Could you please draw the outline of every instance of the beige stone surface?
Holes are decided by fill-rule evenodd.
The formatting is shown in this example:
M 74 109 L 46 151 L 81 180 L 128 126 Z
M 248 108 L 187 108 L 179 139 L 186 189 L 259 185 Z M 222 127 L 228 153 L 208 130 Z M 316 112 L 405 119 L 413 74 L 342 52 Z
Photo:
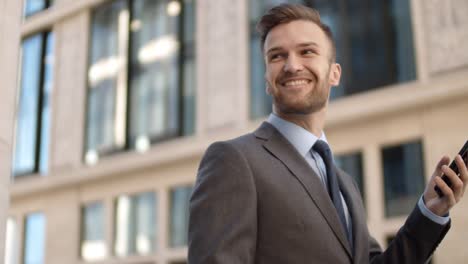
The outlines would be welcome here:
M 46 237 L 47 241 L 45 245 L 45 263 L 55 264 L 74 263 L 77 258 L 77 252 L 79 247 L 80 231 L 80 209 L 77 205 L 77 192 L 72 190 L 65 190 L 52 193 L 46 199 L 46 204 L 43 210 L 46 216 Z
M 16 85 L 17 67 L 12 66 L 17 64 L 19 49 L 19 28 L 20 22 L 19 18 L 20 6 L 18 6 L 17 1 L 9 0 L 0 0 L 0 79 L 2 81 L 0 88 L 0 262 L 3 262 L 4 257 L 6 220 L 8 216 L 9 200 L 9 187 L 11 171 L 11 159 L 12 153 L 14 120 Z
M 197 57 L 197 67 L 200 79 L 198 83 L 197 95 L 199 106 L 197 110 L 204 114 L 200 119 L 199 130 L 206 131 L 227 127 L 239 126 L 239 122 L 244 124 L 247 117 L 246 76 L 246 59 L 247 47 L 246 34 L 247 26 L 242 27 L 238 25 L 244 25 L 247 15 L 244 1 L 236 1 L 234 7 L 232 1 L 226 0 L 215 1 L 201 0 L 197 2 L 197 15 L 198 21 L 197 42 L 199 55 Z M 232 6 L 232 8 L 226 8 L 226 6 Z
M 4 256 L 5 242 L 4 238 L 6 237 L 6 220 L 8 216 L 9 198 L 9 194 L 8 190 L 10 170 L 9 162 L 10 160 L 10 149 L 8 145 L 4 141 L 0 141 L 0 202 L 0 261 L 3 261 Z
M 59 23 L 55 28 L 56 39 L 55 48 L 55 72 L 53 98 L 53 122 L 51 137 L 55 139 L 51 142 L 51 149 L 50 158 L 52 171 L 61 171 L 79 166 L 81 163 L 83 155 L 82 153 L 85 127 L 85 118 L 86 92 L 87 86 L 86 82 L 87 72 L 87 51 L 89 20 L 89 16 L 87 12 L 83 12 Z
M 466 43 L 468 43 L 468 12 L 468 1 L 464 0 L 430 0 L 424 2 L 425 9 L 426 29 L 427 46 L 426 53 L 429 63 L 429 68 L 431 73 L 437 73 L 465 66 L 468 66 L 468 52 L 466 48 Z

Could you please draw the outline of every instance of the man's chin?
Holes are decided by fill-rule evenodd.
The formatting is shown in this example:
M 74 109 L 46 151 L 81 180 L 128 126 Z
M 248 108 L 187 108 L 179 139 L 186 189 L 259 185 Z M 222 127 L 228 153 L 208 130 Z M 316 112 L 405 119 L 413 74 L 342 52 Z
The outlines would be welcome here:
M 302 105 L 280 105 L 276 104 L 276 106 L 282 113 L 287 114 L 306 115 L 311 114 L 317 112 L 321 110 L 325 107 L 325 104 Z

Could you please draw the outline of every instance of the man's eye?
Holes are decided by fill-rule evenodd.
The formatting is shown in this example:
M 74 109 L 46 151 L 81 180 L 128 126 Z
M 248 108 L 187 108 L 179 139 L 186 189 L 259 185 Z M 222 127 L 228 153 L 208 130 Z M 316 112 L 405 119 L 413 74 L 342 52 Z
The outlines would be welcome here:
M 282 54 L 273 54 L 270 56 L 270 60 L 277 60 L 283 57 Z
M 307 54 L 316 54 L 315 50 L 307 49 L 305 50 L 304 51 L 303 49 L 302 54 L 306 55 Z

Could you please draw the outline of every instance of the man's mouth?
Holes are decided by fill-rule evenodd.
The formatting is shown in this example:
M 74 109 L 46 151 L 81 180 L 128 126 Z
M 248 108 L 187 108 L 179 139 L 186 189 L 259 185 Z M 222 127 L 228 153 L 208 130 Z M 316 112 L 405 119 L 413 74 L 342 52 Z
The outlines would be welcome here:
M 280 82 L 282 83 L 280 84 L 286 87 L 296 87 L 309 84 L 312 81 L 305 79 L 298 79 L 296 80 L 289 80 L 284 82 Z

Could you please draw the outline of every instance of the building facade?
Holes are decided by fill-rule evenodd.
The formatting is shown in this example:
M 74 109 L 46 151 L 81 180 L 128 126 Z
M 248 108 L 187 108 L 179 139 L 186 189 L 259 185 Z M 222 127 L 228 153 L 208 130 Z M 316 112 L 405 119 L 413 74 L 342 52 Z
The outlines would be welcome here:
M 0 80 L 0 128 L 0 236 L 7 238 L 0 248 L 6 263 L 186 263 L 188 202 L 200 160 L 206 148 L 214 141 L 228 139 L 255 130 L 271 110 L 271 100 L 264 92 L 263 61 L 254 27 L 256 21 L 269 6 L 287 1 L 275 0 L 79 0 L 0 0 Z M 447 154 L 453 157 L 468 138 L 468 53 L 465 46 L 468 40 L 468 0 L 348 1 L 297 1 L 318 8 L 324 21 L 331 26 L 337 42 L 337 59 L 344 69 L 341 85 L 332 89 L 326 132 L 339 165 L 355 177 L 364 199 L 370 231 L 383 247 L 387 246 L 416 203 L 441 156 Z M 451 213 L 452 228 L 435 253 L 432 263 L 466 263 L 468 252 L 459 249 L 468 236 L 468 200 L 464 199 Z

